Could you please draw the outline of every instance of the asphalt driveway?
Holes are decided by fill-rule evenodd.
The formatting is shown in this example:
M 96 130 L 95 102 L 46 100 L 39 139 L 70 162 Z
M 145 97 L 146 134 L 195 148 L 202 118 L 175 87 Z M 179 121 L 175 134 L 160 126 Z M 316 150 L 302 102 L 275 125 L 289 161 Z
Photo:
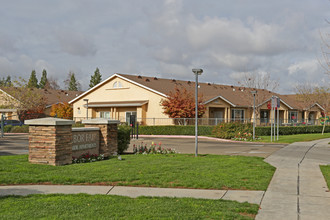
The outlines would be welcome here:
M 232 155 L 257 156 L 266 158 L 274 152 L 286 146 L 285 144 L 253 143 L 231 142 L 225 142 L 217 140 L 199 138 L 198 153 L 201 154 L 209 154 Z M 150 146 L 153 142 L 157 144 L 161 143 L 162 147 L 169 148 L 174 148 L 177 152 L 184 153 L 195 154 L 195 138 L 164 137 L 147 136 L 137 139 L 132 139 L 128 152 L 133 152 L 133 145 L 145 145 Z M 28 134 L 6 134 L 4 138 L 0 138 L 0 155 L 9 155 L 28 154 Z
M 11 155 L 28 154 L 28 134 L 5 134 L 5 135 L 2 139 L 0 136 L 0 156 L 5 155 Z

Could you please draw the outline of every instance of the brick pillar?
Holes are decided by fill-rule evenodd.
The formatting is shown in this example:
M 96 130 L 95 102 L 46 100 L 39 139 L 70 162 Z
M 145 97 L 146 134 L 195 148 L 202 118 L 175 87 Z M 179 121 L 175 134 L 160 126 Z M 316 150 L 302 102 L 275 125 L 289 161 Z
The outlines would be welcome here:
M 85 127 L 96 127 L 100 128 L 100 145 L 99 143 L 100 149 L 100 154 L 104 154 L 105 157 L 112 155 L 116 152 L 118 147 L 117 142 L 118 124 L 121 122 L 117 120 L 112 120 L 100 118 L 95 118 L 97 119 L 83 120 L 82 123 L 85 124 Z
M 43 118 L 41 119 L 26 120 L 25 124 L 29 125 L 29 162 L 37 164 L 47 164 L 55 166 L 58 166 L 72 163 L 72 124 L 75 123 L 71 120 L 69 120 L 54 118 Z

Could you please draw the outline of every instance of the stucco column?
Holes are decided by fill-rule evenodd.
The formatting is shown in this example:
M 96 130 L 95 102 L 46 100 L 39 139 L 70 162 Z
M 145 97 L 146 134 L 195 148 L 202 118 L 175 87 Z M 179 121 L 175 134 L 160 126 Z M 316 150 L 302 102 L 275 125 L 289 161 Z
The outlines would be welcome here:
M 117 114 L 115 106 L 113 109 L 114 109 L 114 118 L 112 119 L 117 120 Z
M 308 111 L 304 111 L 304 120 L 307 124 L 308 122 Z
M 224 122 L 227 122 L 228 121 L 227 117 L 228 119 L 228 108 L 226 107 L 224 111 Z
M 112 155 L 116 152 L 118 147 L 117 143 L 118 125 L 121 122 L 117 120 L 112 120 L 101 118 L 97 119 L 83 120 L 82 123 L 85 124 L 85 127 L 98 127 L 100 130 L 100 141 L 99 146 L 100 146 L 99 150 L 100 154 L 104 154 L 105 157 Z
M 41 119 L 26 120 L 25 124 L 29 125 L 29 162 L 39 164 L 47 164 L 57 166 L 72 163 L 72 125 L 75 121 L 55 118 L 43 118 Z
M 230 122 L 231 120 L 231 108 L 228 108 L 228 121 L 226 122 Z

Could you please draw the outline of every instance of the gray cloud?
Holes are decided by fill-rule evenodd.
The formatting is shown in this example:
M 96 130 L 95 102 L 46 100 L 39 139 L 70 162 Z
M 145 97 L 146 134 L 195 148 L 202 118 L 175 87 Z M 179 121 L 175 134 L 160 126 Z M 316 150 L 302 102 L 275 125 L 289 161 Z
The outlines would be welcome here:
M 56 37 L 59 43 L 61 50 L 62 51 L 69 54 L 79 56 L 92 56 L 96 54 L 97 50 L 95 45 L 91 39 L 87 36 L 81 33 L 75 32 L 71 30 L 65 29 L 63 31 L 63 29 L 56 32 Z
M 0 24 L 5 30 L 0 33 L 0 73 L 16 75 L 28 78 L 33 68 L 38 72 L 46 67 L 48 74 L 60 79 L 65 78 L 70 70 L 75 72 L 84 89 L 88 88 L 89 78 L 98 66 L 105 79 L 114 72 L 134 73 L 192 80 L 191 68 L 200 67 L 204 69 L 204 73 L 201 77 L 202 81 L 230 84 L 235 84 L 237 74 L 248 72 L 270 72 L 273 78 L 278 78 L 281 84 L 280 91 L 291 93 L 290 86 L 298 81 L 323 79 L 324 74 L 315 61 L 320 54 L 320 42 L 319 31 L 329 33 L 329 25 L 323 20 L 330 16 L 324 0 L 299 0 L 270 2 L 260 0 L 248 1 L 229 1 L 221 2 L 210 0 L 201 1 L 193 0 L 175 0 L 157 1 L 150 0 L 136 1 L 132 0 L 122 1 L 117 0 L 111 1 L 97 0 L 92 2 L 75 0 L 69 1 L 60 0 L 55 3 L 39 0 L 32 0 L 28 3 L 21 0 L 20 4 L 8 1 L 0 8 L 1 19 Z

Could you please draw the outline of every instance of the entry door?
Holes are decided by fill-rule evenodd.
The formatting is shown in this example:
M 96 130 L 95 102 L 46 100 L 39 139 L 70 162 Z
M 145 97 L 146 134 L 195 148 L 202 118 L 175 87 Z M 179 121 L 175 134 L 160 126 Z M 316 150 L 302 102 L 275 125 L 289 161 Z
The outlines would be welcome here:
M 223 120 L 224 114 L 223 116 L 224 112 L 222 111 L 214 111 L 214 113 L 213 114 L 215 119 L 216 119 L 215 123 L 217 126 L 217 124 L 222 122 Z
M 137 112 L 126 112 L 126 122 L 129 126 L 130 122 L 130 116 L 133 115 L 135 116 L 135 120 L 136 118 Z
M 214 118 L 219 118 L 223 119 L 223 111 L 214 111 Z
M 260 115 L 261 123 L 268 123 L 269 117 L 269 111 L 261 110 Z
M 309 123 L 314 125 L 315 123 L 315 113 L 313 112 L 312 111 L 309 115 L 308 119 Z

